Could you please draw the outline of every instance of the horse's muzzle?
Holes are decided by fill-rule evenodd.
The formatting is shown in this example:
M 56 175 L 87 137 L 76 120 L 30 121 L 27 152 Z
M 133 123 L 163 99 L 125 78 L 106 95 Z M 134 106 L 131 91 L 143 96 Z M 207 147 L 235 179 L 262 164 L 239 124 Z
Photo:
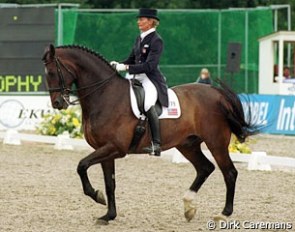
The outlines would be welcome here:
M 59 110 L 63 109 L 67 109 L 68 105 L 61 96 L 58 96 L 55 100 L 52 105 L 53 107 L 54 108 Z

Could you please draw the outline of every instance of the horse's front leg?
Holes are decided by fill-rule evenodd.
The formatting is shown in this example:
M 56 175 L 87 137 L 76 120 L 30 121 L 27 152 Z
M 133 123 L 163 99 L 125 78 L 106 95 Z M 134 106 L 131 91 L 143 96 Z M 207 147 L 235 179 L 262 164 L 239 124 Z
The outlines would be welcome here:
M 99 190 L 95 191 L 90 182 L 88 176 L 87 171 L 89 167 L 95 164 L 100 163 L 101 158 L 106 157 L 105 153 L 108 151 L 103 147 L 103 148 L 97 150 L 81 160 L 78 165 L 77 170 L 81 180 L 83 189 L 85 195 L 89 196 L 95 201 L 101 204 L 106 205 L 106 202 L 103 196 L 103 193 Z
M 107 214 L 100 218 L 98 219 L 105 221 L 113 220 L 117 215 L 116 211 L 115 196 L 115 190 L 116 186 L 115 177 L 115 164 L 114 160 L 108 160 L 110 161 L 105 161 L 101 163 L 104 175 L 105 186 L 107 197 L 108 205 L 108 209 Z
M 81 179 L 82 184 L 83 188 L 84 194 L 90 196 L 94 201 L 104 205 L 107 205 L 103 193 L 99 190 L 95 191 L 90 182 L 88 176 L 87 171 L 89 167 L 97 163 L 101 163 L 103 168 L 104 173 L 106 190 L 108 197 L 108 212 L 102 219 L 107 221 L 115 218 L 116 216 L 115 201 L 115 197 L 114 192 L 115 188 L 114 169 L 115 171 L 114 164 L 114 158 L 116 157 L 116 153 L 111 146 L 105 146 L 95 151 L 80 161 L 77 168 L 77 171 Z

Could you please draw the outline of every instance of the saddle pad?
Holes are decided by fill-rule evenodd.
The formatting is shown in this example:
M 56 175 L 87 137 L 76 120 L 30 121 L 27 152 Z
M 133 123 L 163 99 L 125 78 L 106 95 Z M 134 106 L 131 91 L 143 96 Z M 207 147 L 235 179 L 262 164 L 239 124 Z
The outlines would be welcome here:
M 179 101 L 177 96 L 173 90 L 172 89 L 168 89 L 168 93 L 169 105 L 168 107 L 162 107 L 162 112 L 160 116 L 159 115 L 159 119 L 175 119 L 180 117 L 181 115 L 181 111 Z M 134 114 L 137 118 L 144 117 L 146 117 L 141 115 L 140 116 L 140 112 L 138 108 L 137 102 L 134 91 L 131 84 L 131 81 L 129 81 L 130 83 L 130 91 L 131 107 Z M 145 96 L 145 98 L 147 97 L 149 96 Z

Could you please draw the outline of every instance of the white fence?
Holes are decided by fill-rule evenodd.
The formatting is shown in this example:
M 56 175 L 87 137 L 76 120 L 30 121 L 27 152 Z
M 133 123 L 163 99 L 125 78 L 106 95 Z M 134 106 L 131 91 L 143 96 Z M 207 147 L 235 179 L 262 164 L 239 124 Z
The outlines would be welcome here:
M 47 136 L 31 134 L 19 133 L 14 130 L 0 131 L 0 139 L 3 139 L 3 143 L 8 144 L 20 145 L 22 141 L 27 141 L 45 143 L 54 145 L 54 149 L 62 150 L 64 149 L 66 150 L 78 148 L 87 149 L 92 149 L 87 143 L 84 139 L 74 139 L 70 138 L 68 134 L 65 134 L 57 136 Z M 231 153 L 230 155 L 233 162 L 247 163 L 248 170 L 258 170 L 271 171 L 272 166 L 276 166 L 288 168 L 295 168 L 295 158 L 287 157 L 273 156 L 269 156 L 264 152 L 254 152 L 251 154 L 241 154 Z M 175 163 L 184 163 L 189 162 L 175 147 L 166 151 L 162 152 L 162 158 L 170 160 Z M 204 153 L 208 159 L 214 161 L 214 160 L 209 150 L 203 150 Z
M 252 154 L 231 153 L 230 156 L 233 162 L 247 163 L 247 166 L 248 170 L 257 170 L 270 171 L 272 166 L 282 167 L 289 168 L 295 168 L 295 158 L 287 157 L 273 156 L 269 156 L 264 152 L 252 152 Z M 189 162 L 177 149 L 173 148 L 171 149 L 166 151 L 162 153 L 164 157 L 169 158 L 167 159 L 171 158 L 173 163 L 182 163 Z M 214 159 L 211 154 L 209 150 L 203 150 L 203 152 L 209 160 L 214 161 Z
M 75 148 L 80 148 L 91 149 L 91 148 L 84 139 L 73 139 L 69 137 L 69 134 L 65 134 L 57 136 L 48 136 L 32 134 L 20 133 L 14 130 L 8 130 L 5 132 L 0 132 L 0 140 L 2 137 L 4 145 L 5 144 L 20 145 L 22 140 L 23 141 L 39 142 L 42 143 L 53 144 L 55 149 L 62 150 L 71 150 Z

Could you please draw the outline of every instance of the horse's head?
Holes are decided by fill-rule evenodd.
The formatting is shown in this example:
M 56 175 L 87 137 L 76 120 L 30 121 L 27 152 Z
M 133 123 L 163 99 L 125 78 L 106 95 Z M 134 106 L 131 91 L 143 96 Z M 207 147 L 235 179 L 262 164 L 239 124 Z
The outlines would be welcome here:
M 53 108 L 59 109 L 66 109 L 69 105 L 69 95 L 71 91 L 71 87 L 75 80 L 75 74 L 69 69 L 70 63 L 64 58 L 60 54 L 56 54 L 55 48 L 51 43 L 45 50 L 42 60 L 43 60 L 45 67 L 45 71 L 48 88 L 50 95 Z

